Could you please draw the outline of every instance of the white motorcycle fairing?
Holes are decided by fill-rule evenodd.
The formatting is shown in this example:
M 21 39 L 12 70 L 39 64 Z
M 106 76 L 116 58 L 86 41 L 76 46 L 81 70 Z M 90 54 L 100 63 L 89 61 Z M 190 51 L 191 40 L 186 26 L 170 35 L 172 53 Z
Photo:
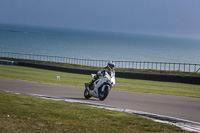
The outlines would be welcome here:
M 86 99 L 89 99 L 91 97 L 99 98 L 100 100 L 104 100 L 107 96 L 112 87 L 115 83 L 115 76 L 113 75 L 110 76 L 106 71 L 104 76 L 100 76 L 99 79 L 96 80 L 93 84 L 91 88 L 88 87 L 88 83 L 86 81 L 85 86 L 85 90 L 84 95 Z M 94 81 L 94 77 L 97 75 L 95 74 L 91 74 Z

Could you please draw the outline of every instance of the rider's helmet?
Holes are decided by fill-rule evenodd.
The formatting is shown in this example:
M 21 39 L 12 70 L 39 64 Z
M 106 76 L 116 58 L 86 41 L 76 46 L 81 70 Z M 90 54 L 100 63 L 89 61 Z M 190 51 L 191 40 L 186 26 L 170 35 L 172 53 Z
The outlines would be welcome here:
M 107 67 L 111 70 L 113 70 L 115 66 L 115 64 L 111 62 L 108 62 Z

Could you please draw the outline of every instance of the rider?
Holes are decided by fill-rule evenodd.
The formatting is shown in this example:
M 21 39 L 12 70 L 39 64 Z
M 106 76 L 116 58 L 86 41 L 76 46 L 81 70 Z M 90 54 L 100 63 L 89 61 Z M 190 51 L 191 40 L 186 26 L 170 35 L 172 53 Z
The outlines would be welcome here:
M 90 82 L 88 86 L 89 86 L 90 89 L 92 85 L 99 77 L 104 75 L 106 71 L 110 76 L 111 74 L 115 75 L 115 71 L 114 70 L 115 64 L 111 62 L 108 62 L 107 66 L 98 71 L 96 77 L 94 77 L 94 79 Z

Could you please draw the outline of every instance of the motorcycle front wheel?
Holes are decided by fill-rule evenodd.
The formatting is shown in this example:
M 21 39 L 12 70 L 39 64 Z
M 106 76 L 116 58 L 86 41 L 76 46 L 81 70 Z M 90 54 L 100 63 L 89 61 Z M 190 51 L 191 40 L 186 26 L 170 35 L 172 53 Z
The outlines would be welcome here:
M 91 98 L 91 97 L 88 90 L 86 88 L 84 92 L 84 97 L 87 99 Z
M 102 101 L 108 96 L 109 92 L 109 88 L 107 86 L 102 93 L 102 91 L 99 92 L 99 100 Z

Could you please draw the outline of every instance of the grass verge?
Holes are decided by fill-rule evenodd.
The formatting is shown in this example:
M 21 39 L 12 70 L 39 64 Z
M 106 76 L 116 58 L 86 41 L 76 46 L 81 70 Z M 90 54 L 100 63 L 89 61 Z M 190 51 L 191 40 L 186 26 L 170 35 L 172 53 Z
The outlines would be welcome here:
M 27 96 L 9 93 L 0 91 L 0 131 L 2 132 L 17 132 L 15 133 L 22 132 L 82 132 L 133 132 L 137 133 L 142 132 L 161 132 L 165 133 L 174 132 L 187 132 L 175 126 L 166 124 L 160 123 L 155 122 L 148 119 L 142 118 L 134 115 L 101 109 L 96 108 L 78 104 L 43 99 Z
M 0 59 L 9 60 L 20 61 L 25 62 L 36 63 L 48 65 L 58 66 L 70 68 L 75 68 L 86 69 L 90 69 L 99 70 L 100 68 L 101 67 L 86 66 L 73 64 L 63 63 L 54 62 L 42 61 L 31 60 L 23 59 L 10 58 L 4 57 L 0 57 Z M 116 71 L 134 72 L 137 72 L 152 73 L 169 74 L 180 75 L 187 75 L 200 76 L 200 73 L 196 72 L 190 72 L 174 71 L 168 71 L 160 70 L 144 69 L 140 69 L 124 68 L 115 68 Z
M 76 74 L 60 72 L 47 70 L 33 68 L 17 66 L 1 65 L 0 66 L 0 77 L 16 79 L 23 80 L 39 82 L 44 83 L 60 84 L 65 85 L 80 86 L 84 87 L 84 82 L 92 80 L 90 75 Z M 120 78 L 116 78 L 116 85 L 112 88 L 118 90 L 133 91 L 149 93 L 163 94 L 170 95 L 184 96 L 193 97 L 200 97 L 200 85 L 187 84 L 181 83 L 164 82 L 154 81 L 140 80 L 130 79 Z M 56 76 L 60 76 L 61 77 L 61 81 L 56 81 Z

